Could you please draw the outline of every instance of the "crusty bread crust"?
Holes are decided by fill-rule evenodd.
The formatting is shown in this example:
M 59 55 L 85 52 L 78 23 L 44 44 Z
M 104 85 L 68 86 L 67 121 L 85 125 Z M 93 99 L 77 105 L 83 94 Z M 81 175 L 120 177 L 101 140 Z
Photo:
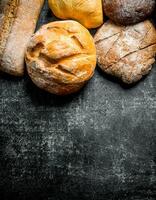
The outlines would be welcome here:
M 155 61 L 156 49 L 156 30 L 153 24 L 148 20 L 144 21 L 135 25 L 127 26 L 120 26 L 116 25 L 110 21 L 106 22 L 97 32 L 94 38 L 96 46 L 97 52 L 97 58 L 99 67 L 106 73 L 115 76 L 119 78 L 124 82 L 128 84 L 134 83 L 140 80 L 144 75 L 148 74 L 152 67 L 152 65 Z
M 34 32 L 39 15 L 44 2 L 44 0 L 2 0 L 1 5 L 1 9 L 0 32 L 0 70 L 16 76 L 22 76 L 24 73 L 24 55 L 26 48 L 31 36 Z
M 58 21 L 47 24 L 43 26 L 35 33 L 30 42 L 27 49 L 26 54 L 27 71 L 32 80 L 38 87 L 54 94 L 61 95 L 65 95 L 70 94 L 76 92 L 93 76 L 96 65 L 96 51 L 93 38 L 92 37 L 88 30 L 79 23 L 75 21 L 69 20 L 63 21 Z
M 126 25 L 130 25 L 135 24 L 139 22 L 143 21 L 146 19 L 154 12 L 156 3 L 155 4 L 155 0 L 112 0 L 114 1 L 108 0 L 103 0 L 103 5 L 104 11 L 107 17 L 108 17 L 113 21 L 118 24 Z
M 3 54 L 6 44 L 7 40 L 13 24 L 16 15 L 19 2 L 19 0 L 11 0 L 7 1 L 3 0 L 0 5 L 1 7 L 1 13 L 3 13 L 4 13 L 3 15 L 1 14 L 1 18 L 0 31 L 0 58 L 2 58 Z

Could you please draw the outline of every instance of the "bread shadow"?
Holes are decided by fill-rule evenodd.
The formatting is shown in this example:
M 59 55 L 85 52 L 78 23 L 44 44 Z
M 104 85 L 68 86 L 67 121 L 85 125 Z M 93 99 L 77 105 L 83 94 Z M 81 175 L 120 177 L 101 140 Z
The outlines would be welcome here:
M 131 84 L 127 84 L 123 82 L 118 78 L 108 74 L 104 73 L 101 68 L 97 66 L 97 69 L 96 67 L 98 74 L 98 75 L 102 76 L 104 78 L 108 81 L 112 82 L 119 85 L 122 89 L 128 90 L 136 88 L 139 84 L 145 80 L 148 75 L 143 76 L 141 80 L 137 82 Z
M 52 94 L 45 91 L 37 87 L 32 81 L 26 71 L 25 72 L 24 76 L 20 77 L 13 76 L 3 72 L 0 72 L 0 81 L 5 82 L 9 82 L 16 85 L 16 84 L 21 83 L 20 86 L 20 87 L 24 87 L 23 88 L 25 95 L 30 97 L 31 101 L 34 106 L 47 106 L 62 107 L 66 106 L 72 102 L 72 101 L 76 101 L 79 100 L 79 97 L 84 95 L 85 91 L 87 87 L 88 83 L 82 88 L 77 92 L 72 94 L 61 96 Z
M 84 86 L 79 92 L 71 94 L 62 96 L 57 95 L 53 94 L 52 94 L 37 87 L 32 81 L 28 75 L 25 78 L 25 89 L 26 93 L 30 96 L 32 103 L 36 106 L 47 106 L 62 107 L 66 106 L 71 103 L 71 102 L 76 101 L 79 99 L 80 95 L 83 95 L 85 88 Z
M 24 78 L 22 77 L 15 76 L 2 72 L 0 72 L 0 80 L 5 81 L 18 82 L 22 80 Z

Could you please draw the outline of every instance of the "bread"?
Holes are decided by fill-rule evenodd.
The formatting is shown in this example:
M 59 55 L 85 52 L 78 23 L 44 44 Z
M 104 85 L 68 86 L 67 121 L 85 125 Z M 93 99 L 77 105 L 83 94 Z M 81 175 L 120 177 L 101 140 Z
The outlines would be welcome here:
M 85 1 L 75 0 L 48 0 L 49 2 L 49 6 L 53 12 L 56 17 L 63 19 L 73 19 L 79 22 L 87 28 L 94 28 L 98 27 L 103 24 L 103 20 L 102 1 L 100 0 L 89 0 Z
M 16 76 L 22 76 L 24 73 L 24 55 L 26 48 L 31 36 L 33 33 L 35 29 L 37 20 L 41 9 L 44 2 L 44 0 L 21 0 L 23 1 L 17 0 L 1 0 L 0 5 L 0 70 Z
M 143 75 L 147 74 L 151 69 L 152 65 L 155 61 L 156 49 L 156 29 L 150 21 L 146 20 L 146 21 L 133 25 L 125 27 L 116 25 L 110 21 L 106 23 L 100 28 L 96 34 L 94 39 L 96 44 L 98 64 L 101 69 L 106 73 L 110 74 L 119 78 L 124 82 L 130 84 L 136 82 L 141 79 Z
M 112 0 L 114 1 L 107 0 L 103 0 L 103 6 L 105 14 L 113 21 L 116 23 L 124 25 L 129 25 L 137 23 L 143 21 L 148 17 L 149 17 L 154 10 L 155 6 L 155 0 Z
M 28 73 L 34 83 L 39 87 L 51 93 L 59 95 L 66 95 L 78 91 L 93 75 L 96 64 L 96 51 L 93 39 L 88 30 L 76 21 L 68 20 L 66 21 L 58 21 L 47 24 L 41 27 L 32 38 L 29 44 L 27 49 L 25 59 L 26 57 L 27 69 Z

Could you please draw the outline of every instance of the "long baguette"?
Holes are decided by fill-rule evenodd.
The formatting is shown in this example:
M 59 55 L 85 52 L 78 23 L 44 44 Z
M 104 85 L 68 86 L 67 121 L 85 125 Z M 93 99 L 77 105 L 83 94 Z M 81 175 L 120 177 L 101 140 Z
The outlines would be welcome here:
M 0 70 L 4 71 L 4 72 L 17 76 L 22 76 L 24 73 L 24 55 L 26 48 L 31 36 L 34 32 L 39 15 L 44 2 L 44 0 L 1 0 L 0 5 Z

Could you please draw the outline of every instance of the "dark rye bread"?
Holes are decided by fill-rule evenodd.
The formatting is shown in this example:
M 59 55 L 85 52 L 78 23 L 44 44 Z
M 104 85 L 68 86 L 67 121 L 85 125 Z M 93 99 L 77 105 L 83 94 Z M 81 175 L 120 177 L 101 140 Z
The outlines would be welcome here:
M 1 0 L 0 5 L 0 70 L 13 75 L 18 76 L 22 76 L 24 73 L 24 56 L 26 48 L 31 36 L 33 33 L 35 29 L 37 21 L 39 15 L 44 2 L 44 0 Z
M 155 0 L 112 0 L 114 1 L 108 0 L 103 0 L 103 6 L 105 14 L 113 21 L 118 24 L 127 25 L 135 24 L 139 22 L 143 21 L 149 17 L 153 12 L 155 8 Z

